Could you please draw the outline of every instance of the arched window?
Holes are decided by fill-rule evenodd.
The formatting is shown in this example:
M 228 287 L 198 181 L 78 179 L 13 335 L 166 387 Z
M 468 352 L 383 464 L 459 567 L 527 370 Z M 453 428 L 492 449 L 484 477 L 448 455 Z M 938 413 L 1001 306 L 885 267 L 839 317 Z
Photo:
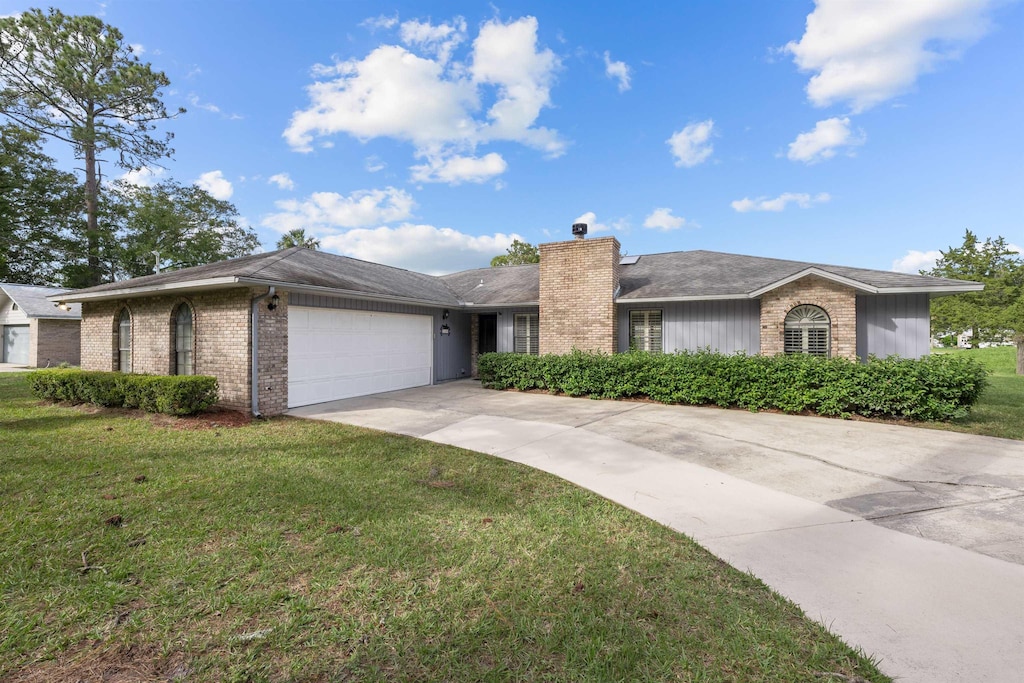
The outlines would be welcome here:
M 178 308 L 174 318 L 175 334 L 174 338 L 175 358 L 175 375 L 194 375 L 193 356 L 194 340 L 193 317 L 192 308 L 186 303 L 182 303 Z
M 132 372 L 132 339 L 131 316 L 128 308 L 123 308 L 120 313 L 118 321 L 117 336 L 117 371 L 128 373 Z
M 830 357 L 830 320 L 828 314 L 821 308 L 817 306 L 804 304 L 795 307 L 786 315 L 784 327 L 785 331 L 784 344 L 784 350 L 786 354 L 806 354 L 825 357 Z

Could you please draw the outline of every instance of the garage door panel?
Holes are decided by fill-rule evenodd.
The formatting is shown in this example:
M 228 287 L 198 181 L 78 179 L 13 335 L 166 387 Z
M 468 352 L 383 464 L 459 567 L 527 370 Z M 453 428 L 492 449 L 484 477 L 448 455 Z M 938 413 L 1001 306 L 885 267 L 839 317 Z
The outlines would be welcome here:
M 29 356 L 29 325 L 9 325 L 0 327 L 0 342 L 2 346 L 0 350 L 0 361 L 21 365 L 27 365 Z
M 433 324 L 430 316 L 333 309 L 319 309 L 294 306 L 289 308 L 289 408 L 297 406 L 430 384 L 432 380 Z

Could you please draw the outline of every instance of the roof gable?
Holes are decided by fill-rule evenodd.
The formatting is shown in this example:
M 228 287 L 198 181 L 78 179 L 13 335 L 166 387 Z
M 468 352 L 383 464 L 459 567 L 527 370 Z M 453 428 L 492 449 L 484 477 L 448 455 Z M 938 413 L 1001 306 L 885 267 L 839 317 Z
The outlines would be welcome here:
M 69 304 L 69 310 L 63 310 L 57 307 L 55 303 L 50 301 L 48 297 L 61 295 L 73 290 L 49 287 L 8 283 L 0 283 L 0 288 L 19 308 L 28 318 L 55 319 L 81 319 L 81 307 L 77 304 Z

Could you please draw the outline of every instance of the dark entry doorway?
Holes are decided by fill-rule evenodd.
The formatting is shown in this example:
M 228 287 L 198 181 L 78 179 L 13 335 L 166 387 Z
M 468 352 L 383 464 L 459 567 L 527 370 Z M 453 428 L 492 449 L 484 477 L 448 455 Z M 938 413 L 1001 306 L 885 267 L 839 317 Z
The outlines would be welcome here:
M 479 319 L 478 354 L 496 352 L 497 348 L 497 314 L 480 314 Z

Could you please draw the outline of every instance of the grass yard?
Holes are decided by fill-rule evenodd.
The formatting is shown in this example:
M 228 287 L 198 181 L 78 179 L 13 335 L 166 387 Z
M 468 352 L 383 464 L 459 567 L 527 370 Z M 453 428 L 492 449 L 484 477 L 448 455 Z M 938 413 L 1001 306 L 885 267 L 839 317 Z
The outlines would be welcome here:
M 238 427 L 184 428 L 174 420 L 40 404 L 29 395 L 23 375 L 0 375 L 0 676 L 3 681 L 101 680 L 370 681 L 601 681 L 833 681 L 889 681 L 870 663 L 756 580 L 719 561 L 686 538 L 586 491 L 519 465 L 450 447 L 335 424 L 279 419 Z
M 932 352 L 962 355 L 975 359 L 982 363 L 992 374 L 989 378 L 989 384 L 968 417 L 948 423 L 937 423 L 925 425 L 934 428 L 1020 440 L 1024 440 L 1024 376 L 1016 375 L 1016 348 L 1011 346 L 976 349 L 939 349 Z

